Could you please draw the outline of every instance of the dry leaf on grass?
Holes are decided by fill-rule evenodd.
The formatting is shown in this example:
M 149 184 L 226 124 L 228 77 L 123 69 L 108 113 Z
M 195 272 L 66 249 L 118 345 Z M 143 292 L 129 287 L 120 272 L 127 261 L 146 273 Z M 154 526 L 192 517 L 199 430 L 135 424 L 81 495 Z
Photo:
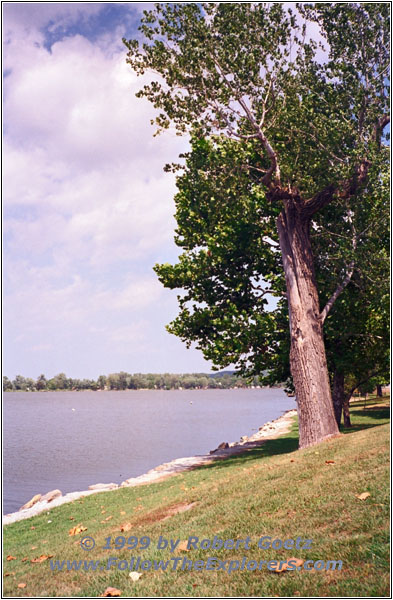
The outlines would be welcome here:
M 4 577 L 12 576 L 15 575 L 15 572 L 6 572 L 5 574 L 4 572 Z
M 142 573 L 134 572 L 133 571 L 129 573 L 129 576 L 132 580 L 134 582 L 138 581 L 142 575 Z
M 41 555 L 40 557 L 33 559 L 31 559 L 30 563 L 41 563 L 50 558 L 54 556 L 52 555 Z
M 304 561 L 305 560 L 294 557 L 290 557 L 285 563 L 283 562 L 278 562 L 277 560 L 277 565 L 275 568 L 269 569 L 273 572 L 277 573 L 281 573 L 287 571 L 287 570 L 292 571 L 303 565 Z
M 325 464 L 329 465 L 331 464 L 335 464 L 335 461 L 333 460 L 327 460 L 326 459 Z
M 27 557 L 25 557 L 21 559 L 21 562 L 25 562 L 29 560 L 29 558 Z
M 103 594 L 102 593 L 100 597 L 113 597 L 120 596 L 122 592 L 118 589 L 113 587 L 107 587 Z
M 25 588 L 27 584 L 25 583 L 19 583 L 17 587 L 20 588 Z
M 190 551 L 190 549 L 188 547 L 188 541 L 181 541 L 178 546 L 177 549 L 177 550 L 182 551 Z
M 124 510 L 120 511 L 121 516 L 122 515 L 125 515 L 126 513 L 126 511 L 122 511 Z
M 74 527 L 69 530 L 69 536 L 77 535 L 78 534 L 87 530 L 87 527 L 85 527 L 81 524 L 78 524 L 78 525 Z
M 16 557 L 12 556 L 13 555 L 8 555 L 6 559 L 7 561 L 16 560 Z
M 33 546 L 32 548 L 31 546 L 31 550 L 34 550 L 38 548 L 37 546 Z
M 364 500 L 371 496 L 372 495 L 368 492 L 364 492 L 356 496 L 359 500 Z
M 131 531 L 132 527 L 131 523 L 126 523 L 120 527 L 120 531 L 123 532 Z

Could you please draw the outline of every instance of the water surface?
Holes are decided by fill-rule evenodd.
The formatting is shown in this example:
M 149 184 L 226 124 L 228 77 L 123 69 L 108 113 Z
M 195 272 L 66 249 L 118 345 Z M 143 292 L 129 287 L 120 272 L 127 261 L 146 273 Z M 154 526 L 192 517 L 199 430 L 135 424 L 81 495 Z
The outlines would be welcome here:
M 93 483 L 120 483 L 126 479 L 137 476 L 162 463 L 179 457 L 205 454 L 222 442 L 238 441 L 242 435 L 251 435 L 264 423 L 276 418 L 286 411 L 295 407 L 294 398 L 288 398 L 281 389 L 232 390 L 180 390 L 166 391 L 132 390 L 121 392 L 16 392 L 4 394 L 3 407 L 4 418 L 3 439 L 3 513 L 16 511 L 35 494 L 59 488 L 63 493 L 87 489 Z

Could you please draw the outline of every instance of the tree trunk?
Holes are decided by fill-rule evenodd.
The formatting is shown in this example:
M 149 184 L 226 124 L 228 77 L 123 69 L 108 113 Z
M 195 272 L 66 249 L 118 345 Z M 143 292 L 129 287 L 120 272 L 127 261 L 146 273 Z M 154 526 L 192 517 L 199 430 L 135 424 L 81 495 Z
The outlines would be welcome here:
M 351 424 L 349 407 L 350 396 L 347 394 L 345 398 L 343 406 L 344 422 L 344 427 L 349 428 L 353 426 Z
M 304 448 L 339 434 L 334 412 L 330 388 L 317 289 L 314 270 L 309 231 L 309 219 L 302 214 L 300 206 L 296 205 L 294 199 L 285 200 L 285 207 L 277 219 L 277 224 L 285 276 L 289 311 L 291 344 L 290 357 L 290 366 L 295 388 L 298 407 L 299 429 L 299 447 Z
M 335 369 L 333 377 L 333 390 L 332 394 L 333 404 L 336 421 L 338 426 L 340 426 L 342 413 L 345 401 L 344 378 L 344 374 L 336 370 Z
M 382 397 L 383 395 L 382 390 L 382 386 L 381 384 L 377 384 L 376 389 L 377 387 L 377 395 L 378 397 Z

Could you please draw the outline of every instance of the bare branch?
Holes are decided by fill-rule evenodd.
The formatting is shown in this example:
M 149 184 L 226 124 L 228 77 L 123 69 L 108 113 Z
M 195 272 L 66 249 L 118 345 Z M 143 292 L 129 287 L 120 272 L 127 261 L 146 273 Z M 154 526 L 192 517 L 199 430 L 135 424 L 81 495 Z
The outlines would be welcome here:
M 351 261 L 347 268 L 347 273 L 344 279 L 337 287 L 335 291 L 326 304 L 324 308 L 320 314 L 320 319 L 322 324 L 323 324 L 328 314 L 334 303 L 343 291 L 350 281 L 353 274 L 354 269 L 355 261 Z
M 346 269 L 346 275 L 342 282 L 338 285 L 335 291 L 326 304 L 324 308 L 320 314 L 320 318 L 322 325 L 326 318 L 334 303 L 345 288 L 349 283 L 352 277 L 354 270 L 355 262 L 353 259 L 349 264 Z M 350 210 L 348 207 L 347 215 L 351 226 L 352 232 L 352 247 L 355 252 L 357 245 L 357 238 L 355 229 L 353 223 L 352 219 L 352 215 Z

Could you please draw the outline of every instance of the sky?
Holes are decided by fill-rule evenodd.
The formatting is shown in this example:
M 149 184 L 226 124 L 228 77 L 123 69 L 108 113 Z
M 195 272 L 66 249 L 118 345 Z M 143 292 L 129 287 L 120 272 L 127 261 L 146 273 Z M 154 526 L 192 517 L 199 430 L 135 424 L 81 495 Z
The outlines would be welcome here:
M 42 373 L 49 377 L 64 371 L 68 376 L 90 378 L 123 370 L 129 372 L 209 372 L 212 368 L 199 351 L 187 348 L 178 338 L 166 332 L 165 327 L 177 314 L 177 291 L 164 289 L 151 268 L 158 262 L 175 262 L 180 250 L 173 242 L 175 185 L 173 174 L 164 173 L 163 166 L 188 148 L 188 140 L 169 132 L 155 138 L 150 121 L 155 111 L 147 100 L 134 97 L 144 82 L 125 64 L 126 52 L 121 39 L 136 37 L 140 14 L 149 5 L 140 3 L 3 3 L 4 119 L 3 148 L 3 357 L 3 373 L 12 379 L 17 374 L 35 378 Z

